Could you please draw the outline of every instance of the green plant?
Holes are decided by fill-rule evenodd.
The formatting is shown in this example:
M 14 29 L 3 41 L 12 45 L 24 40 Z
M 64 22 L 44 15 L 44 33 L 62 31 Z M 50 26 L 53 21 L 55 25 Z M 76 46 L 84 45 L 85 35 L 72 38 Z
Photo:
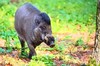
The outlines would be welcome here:
M 0 0 L 0 7 L 9 3 L 11 1 L 9 0 Z
M 55 66 L 54 62 L 53 61 L 54 56 L 45 55 L 43 56 L 33 56 L 31 62 L 30 61 L 29 66 L 34 65 L 36 65 L 40 63 L 41 64 L 43 65 L 41 66 Z M 37 63 L 34 63 L 35 62 Z
M 47 48 L 46 50 L 50 51 L 57 50 L 55 51 L 63 52 L 65 49 L 67 47 L 63 44 L 55 44 L 55 47 L 51 48 Z
M 28 58 L 28 56 L 27 52 L 24 52 L 20 54 L 19 57 L 22 58 Z
M 10 48 L 6 49 L 0 48 L 0 53 L 8 53 L 12 52 L 12 48 Z
M 99 64 L 97 64 L 95 59 L 91 57 L 88 64 L 86 65 L 89 66 L 100 66 L 100 62 Z
M 69 65 L 65 64 L 61 64 L 61 66 L 71 66 Z
M 64 44 L 56 44 L 55 46 L 55 50 L 62 52 L 65 48 L 66 48 Z
M 31 60 L 28 65 L 29 66 L 46 66 L 44 62 L 41 61 L 37 61 Z
M 75 46 L 82 46 L 84 44 L 84 40 L 83 42 L 82 38 L 80 38 L 76 41 Z
M 4 53 L 6 51 L 4 49 L 0 48 L 0 53 Z

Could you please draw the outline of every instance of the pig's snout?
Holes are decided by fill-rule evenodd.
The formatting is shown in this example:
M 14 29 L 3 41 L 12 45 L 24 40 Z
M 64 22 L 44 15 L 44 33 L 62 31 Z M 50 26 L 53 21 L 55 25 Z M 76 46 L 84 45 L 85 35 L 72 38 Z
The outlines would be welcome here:
M 51 48 L 55 46 L 54 42 L 52 41 L 50 45 Z
M 45 36 L 45 42 L 48 46 L 53 47 L 55 46 L 54 41 L 55 43 L 54 37 L 52 35 L 49 35 Z

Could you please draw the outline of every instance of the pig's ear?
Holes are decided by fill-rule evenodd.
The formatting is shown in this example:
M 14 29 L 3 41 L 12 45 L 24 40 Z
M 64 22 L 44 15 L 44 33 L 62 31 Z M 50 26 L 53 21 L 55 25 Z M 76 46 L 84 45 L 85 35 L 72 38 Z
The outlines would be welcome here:
M 47 23 L 48 25 L 52 24 L 50 23 L 50 19 L 49 16 L 45 13 L 40 13 L 40 15 L 43 21 Z
M 39 15 L 35 15 L 34 18 L 35 24 L 39 25 L 40 23 L 40 19 L 41 19 Z

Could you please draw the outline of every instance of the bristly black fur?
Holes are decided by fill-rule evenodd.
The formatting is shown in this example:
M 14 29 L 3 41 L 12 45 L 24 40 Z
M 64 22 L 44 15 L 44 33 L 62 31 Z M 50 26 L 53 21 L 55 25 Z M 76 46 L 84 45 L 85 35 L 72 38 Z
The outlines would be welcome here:
M 49 16 L 45 13 L 41 13 L 40 15 L 45 22 L 49 25 L 51 25 Z
M 50 23 L 50 19 L 48 15 L 45 13 L 41 13 L 41 11 L 36 8 L 36 7 L 29 3 L 27 3 L 18 8 L 15 14 L 15 21 L 14 25 L 17 33 L 18 35 L 19 40 L 21 45 L 21 52 L 22 56 L 24 51 L 25 51 L 25 42 L 27 43 L 29 50 L 29 54 L 28 58 L 31 59 L 32 57 L 32 56 L 36 55 L 36 53 L 35 48 L 43 42 L 47 44 L 48 46 L 53 47 L 54 47 L 55 43 L 54 45 L 54 37 L 52 36 L 52 32 Z

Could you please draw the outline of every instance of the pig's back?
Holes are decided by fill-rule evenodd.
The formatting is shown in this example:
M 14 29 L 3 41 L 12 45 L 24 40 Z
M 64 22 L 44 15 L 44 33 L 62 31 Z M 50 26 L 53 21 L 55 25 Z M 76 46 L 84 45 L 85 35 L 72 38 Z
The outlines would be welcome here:
M 18 21 L 22 20 L 26 18 L 34 16 L 34 14 L 39 14 L 40 12 L 38 9 L 29 3 L 26 3 L 18 9 L 15 14 L 15 21 L 20 22 Z M 31 15 L 32 15 L 33 16 L 31 16 Z
M 15 26 L 16 30 L 19 26 L 19 28 L 26 24 L 28 25 L 29 23 L 30 25 L 32 21 L 32 19 L 33 19 L 35 14 L 39 14 L 40 12 L 38 9 L 29 3 L 26 3 L 18 9 L 15 14 Z M 27 24 L 26 22 L 28 22 L 28 24 Z M 24 28 L 24 27 L 23 26 L 23 28 Z
M 39 14 L 40 12 L 38 9 L 29 3 L 26 3 L 17 10 L 15 15 L 17 15 L 14 17 L 23 17 L 27 16 L 31 14 Z
M 27 3 L 25 4 L 18 9 L 15 14 L 15 28 L 17 32 L 20 36 L 23 36 L 25 33 L 25 28 L 28 32 L 31 31 L 27 28 L 32 28 L 31 24 L 33 19 L 31 19 L 35 17 L 34 16 L 35 14 L 39 14 L 40 12 L 37 8 L 33 6 L 29 3 Z

